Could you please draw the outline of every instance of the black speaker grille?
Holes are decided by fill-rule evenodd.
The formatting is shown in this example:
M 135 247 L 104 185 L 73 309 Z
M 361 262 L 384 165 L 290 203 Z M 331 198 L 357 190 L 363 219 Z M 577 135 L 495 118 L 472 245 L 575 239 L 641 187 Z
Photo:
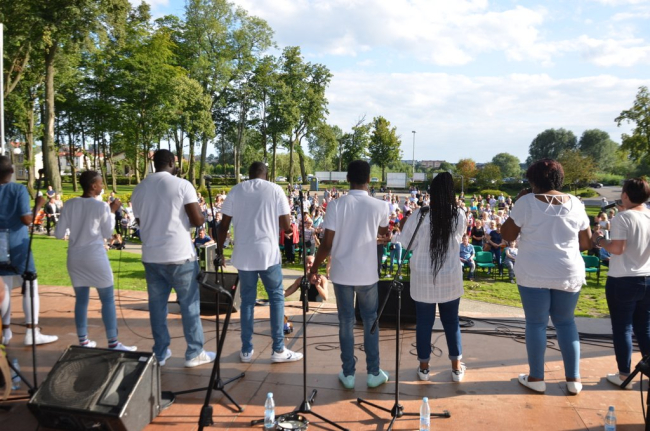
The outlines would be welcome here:
M 40 390 L 38 396 L 38 402 L 54 406 L 78 409 L 87 409 L 94 405 L 118 364 L 119 355 L 113 355 L 102 352 L 102 353 L 90 356 L 86 355 L 77 357 L 72 355 L 57 364 L 57 372 L 45 381 L 46 390 Z

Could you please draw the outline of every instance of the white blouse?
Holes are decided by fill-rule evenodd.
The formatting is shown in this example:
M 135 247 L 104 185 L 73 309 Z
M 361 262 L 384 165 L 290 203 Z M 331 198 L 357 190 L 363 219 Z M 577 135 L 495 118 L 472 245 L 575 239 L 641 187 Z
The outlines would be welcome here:
M 424 218 L 412 245 L 413 255 L 410 261 L 410 290 L 413 300 L 425 303 L 444 303 L 457 299 L 464 293 L 462 275 L 462 266 L 459 259 L 460 244 L 466 225 L 465 213 L 459 209 L 458 219 L 449 243 L 446 259 L 434 280 L 429 252 L 430 238 L 430 223 L 429 214 L 425 214 Z M 408 244 L 418 223 L 421 209 L 417 209 L 408 219 L 401 234 L 402 244 Z

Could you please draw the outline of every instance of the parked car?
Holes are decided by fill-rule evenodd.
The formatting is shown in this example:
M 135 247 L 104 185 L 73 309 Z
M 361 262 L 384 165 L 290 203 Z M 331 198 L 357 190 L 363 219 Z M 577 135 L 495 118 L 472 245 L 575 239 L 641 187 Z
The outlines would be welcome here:
M 376 177 L 372 177 L 370 180 L 371 183 L 378 182 L 379 182 L 379 179 Z
M 287 180 L 287 178 L 283 176 L 279 176 L 277 177 L 276 178 L 276 182 L 286 182 Z
M 599 188 L 603 187 L 603 184 L 601 183 L 593 182 L 595 183 L 590 183 L 589 186 L 593 188 Z

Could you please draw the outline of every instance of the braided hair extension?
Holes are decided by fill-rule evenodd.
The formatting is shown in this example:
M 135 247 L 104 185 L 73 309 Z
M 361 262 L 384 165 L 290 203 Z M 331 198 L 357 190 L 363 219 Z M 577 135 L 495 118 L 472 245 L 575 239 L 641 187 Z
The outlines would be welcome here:
M 443 172 L 436 175 L 431 182 L 429 188 L 429 193 L 431 197 L 429 214 L 430 222 L 430 240 L 429 251 L 433 273 L 433 278 L 435 279 L 447 257 L 449 242 L 453 235 L 458 219 L 458 212 L 457 203 L 454 194 L 452 175 L 447 172 Z

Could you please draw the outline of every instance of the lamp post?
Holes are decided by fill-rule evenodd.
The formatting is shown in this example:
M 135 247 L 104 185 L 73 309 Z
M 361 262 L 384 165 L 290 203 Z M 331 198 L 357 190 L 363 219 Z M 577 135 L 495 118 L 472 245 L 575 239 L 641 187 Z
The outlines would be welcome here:
M 413 171 L 412 176 L 412 181 L 414 181 L 415 167 L 415 137 L 416 131 L 412 131 L 413 135 L 413 150 L 412 169 Z

